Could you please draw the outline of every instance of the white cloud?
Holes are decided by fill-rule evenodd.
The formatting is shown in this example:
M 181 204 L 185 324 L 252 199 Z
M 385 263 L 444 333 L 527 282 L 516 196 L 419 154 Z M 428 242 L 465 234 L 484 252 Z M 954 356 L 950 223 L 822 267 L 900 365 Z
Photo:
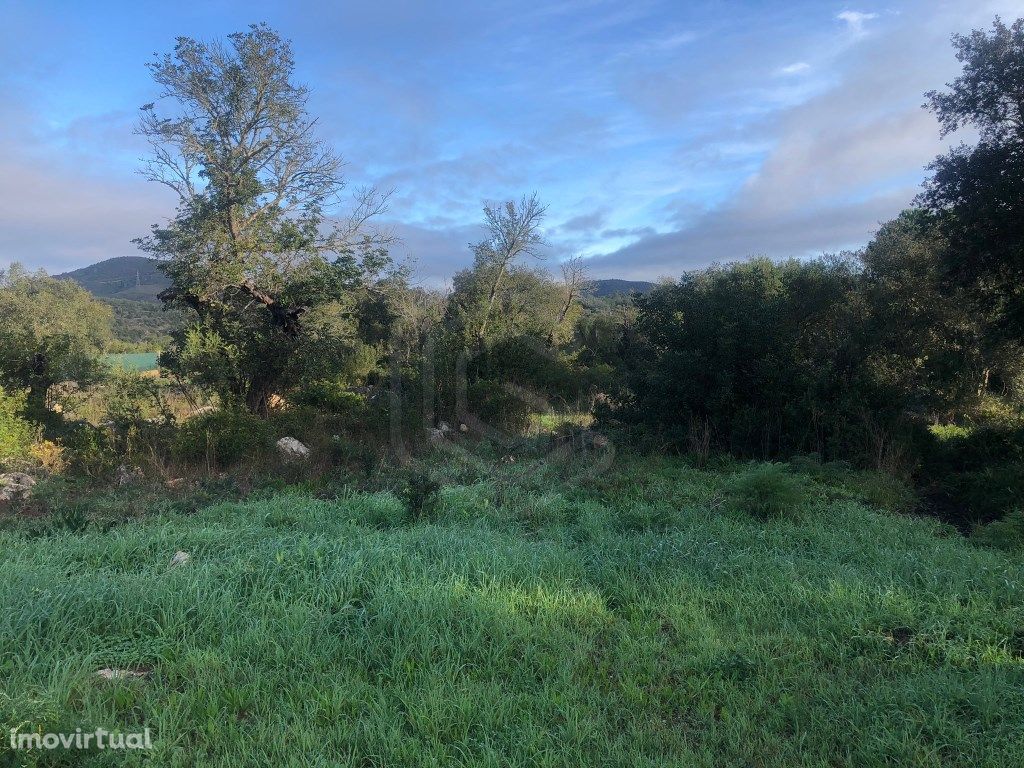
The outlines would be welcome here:
M 811 69 L 811 65 L 806 62 L 796 62 L 782 67 L 777 70 L 777 75 L 790 76 L 805 73 Z
M 846 23 L 849 29 L 856 34 L 863 34 L 865 23 L 878 17 L 878 14 L 847 10 L 845 10 L 836 15 L 837 19 Z

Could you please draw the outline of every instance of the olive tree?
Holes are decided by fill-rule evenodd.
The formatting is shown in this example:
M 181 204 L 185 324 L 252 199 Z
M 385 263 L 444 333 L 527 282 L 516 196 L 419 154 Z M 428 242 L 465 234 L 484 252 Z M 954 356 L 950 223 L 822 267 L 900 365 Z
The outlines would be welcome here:
M 11 390 L 27 390 L 28 413 L 34 419 L 45 417 L 48 391 L 53 384 L 69 381 L 85 384 L 94 382 L 103 371 L 100 356 L 111 341 L 112 309 L 75 283 L 50 277 L 43 272 L 31 273 L 16 264 L 5 270 L 0 270 L 0 369 L 0 383 Z

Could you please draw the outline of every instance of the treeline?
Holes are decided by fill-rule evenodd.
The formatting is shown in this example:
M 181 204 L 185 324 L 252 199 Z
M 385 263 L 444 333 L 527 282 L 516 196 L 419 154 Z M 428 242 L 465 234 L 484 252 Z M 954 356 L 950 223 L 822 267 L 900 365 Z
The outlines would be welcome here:
M 108 389 L 104 421 L 119 425 L 115 435 L 77 423 L 74 443 L 96 468 L 98 455 L 183 458 L 226 464 L 270 434 L 264 425 L 284 411 L 289 429 L 338 452 L 324 437 L 359 432 L 402 452 L 446 430 L 512 446 L 539 414 L 573 413 L 627 445 L 691 453 L 700 461 L 718 453 L 772 460 L 808 454 L 817 462 L 845 461 L 917 478 L 952 507 L 996 477 L 1002 496 L 970 505 L 980 520 L 1024 503 L 1019 470 L 1024 364 L 1024 104 L 1024 20 L 1007 26 L 997 20 L 991 30 L 953 39 L 964 74 L 927 100 L 945 131 L 971 126 L 980 139 L 938 158 L 915 207 L 882 226 L 864 250 L 811 260 L 754 260 L 691 273 L 630 299 L 593 301 L 583 260 L 567 260 L 556 277 L 543 267 L 545 206 L 532 196 L 484 208 L 485 239 L 472 246 L 473 264 L 455 276 L 449 295 L 410 287 L 407 271 L 390 259 L 391 236 L 373 226 L 387 199 L 367 190 L 358 194 L 348 218 L 327 217 L 344 188 L 340 159 L 316 137 L 304 87 L 294 83 L 290 45 L 266 26 L 255 26 L 220 45 L 180 38 L 174 52 L 149 67 L 165 98 L 144 108 L 138 129 L 155 147 L 146 174 L 179 194 L 176 216 L 139 241 L 171 281 L 160 298 L 176 319 L 160 357 L 166 384 L 131 382 L 122 374 Z M 47 395 L 58 383 L 103 381 L 99 355 L 113 346 L 111 330 L 146 343 L 140 318 L 111 310 L 71 284 L 15 268 L 0 276 L 0 380 L 9 393 L 2 413 L 12 414 L 21 394 L 28 417 L 60 436 Z M 193 420 L 168 403 L 168 381 L 191 407 L 212 402 L 218 411 Z

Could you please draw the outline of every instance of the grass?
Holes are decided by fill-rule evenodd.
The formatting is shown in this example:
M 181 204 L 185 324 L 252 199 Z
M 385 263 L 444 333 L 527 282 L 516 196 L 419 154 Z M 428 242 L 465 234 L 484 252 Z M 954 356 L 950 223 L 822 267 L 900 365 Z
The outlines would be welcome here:
M 115 367 L 119 366 L 126 370 L 142 372 L 157 370 L 159 353 L 157 352 L 143 352 L 139 353 L 123 353 L 109 354 L 104 356 L 104 362 Z
M 147 753 L 0 753 L 0 764 L 206 766 L 565 766 L 1020 765 L 1024 759 L 1024 568 L 1019 557 L 973 545 L 944 526 L 871 507 L 857 483 L 801 474 L 808 491 L 799 514 L 760 522 L 729 501 L 738 466 L 700 472 L 675 459 L 624 459 L 584 483 L 573 482 L 571 468 L 529 459 L 498 466 L 462 455 L 432 468 L 442 486 L 426 517 L 417 520 L 389 490 L 342 491 L 330 500 L 295 491 L 208 506 L 190 515 L 165 511 L 117 525 L 12 523 L 0 532 L 0 721 L 6 730 L 152 729 L 156 749 Z M 94 672 L 103 667 L 146 669 L 144 679 L 98 681 Z M 180 548 L 193 556 L 187 565 L 168 570 L 169 559 Z

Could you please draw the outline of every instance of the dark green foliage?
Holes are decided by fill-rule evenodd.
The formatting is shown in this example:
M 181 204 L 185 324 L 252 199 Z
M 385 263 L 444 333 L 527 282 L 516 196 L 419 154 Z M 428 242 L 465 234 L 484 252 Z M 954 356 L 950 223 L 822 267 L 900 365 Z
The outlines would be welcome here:
M 988 415 L 965 428 L 932 429 L 922 444 L 922 458 L 918 478 L 933 512 L 964 530 L 999 518 L 1016 508 L 1024 507 L 1024 425 L 1018 417 L 1000 413 Z
M 100 357 L 111 340 L 111 310 L 76 284 L 47 276 L 44 272 L 31 273 L 15 264 L 0 273 L 0 383 L 11 389 L 28 389 L 27 408 L 31 419 L 51 422 L 47 408 L 47 392 L 52 385 L 69 380 L 85 385 L 97 380 L 103 372 Z
M 1004 518 L 979 527 L 974 533 L 972 538 L 979 543 L 1019 554 L 1024 554 L 1024 511 L 1019 508 L 1008 513 Z
M 203 462 L 212 467 L 226 467 L 245 459 L 263 456 L 271 449 L 274 436 L 269 423 L 245 410 L 231 409 L 212 412 L 186 421 L 175 434 L 174 454 L 185 460 Z
M 115 341 L 110 346 L 111 352 L 151 351 L 165 348 L 170 342 L 172 335 L 185 325 L 185 316 L 180 312 L 166 309 L 158 303 L 109 299 L 105 302 L 113 308 L 113 323 L 112 328 Z
M 6 461 L 26 459 L 30 447 L 35 435 L 35 431 L 25 417 L 26 397 L 24 393 L 8 393 L 0 386 L 0 469 Z
M 930 169 L 934 172 L 921 196 L 922 203 L 940 216 L 951 245 L 946 264 L 951 282 L 966 286 L 1000 330 L 1018 343 L 1024 330 L 1024 98 L 1024 19 L 1019 19 L 1008 27 L 997 18 L 990 31 L 976 30 L 967 35 L 955 35 L 953 41 L 958 59 L 964 64 L 962 74 L 948 84 L 948 90 L 929 92 L 928 105 L 941 122 L 944 135 L 963 127 L 975 128 L 980 138 L 974 147 L 961 144 L 935 160 Z
M 320 380 L 303 385 L 291 395 L 290 401 L 298 405 L 335 414 L 357 416 L 365 412 L 367 405 L 366 396 L 356 392 L 342 382 L 335 380 Z
M 775 264 L 762 259 L 684 276 L 679 282 L 662 286 L 636 300 L 639 315 L 624 361 L 629 392 L 620 418 L 645 424 L 683 447 L 696 424 L 709 429 L 715 447 L 740 455 L 771 457 L 807 450 L 832 456 L 845 450 L 844 442 L 855 441 L 862 411 L 885 412 L 893 406 L 876 392 L 853 390 L 857 359 L 850 349 L 858 334 L 857 266 L 849 258 Z
M 403 491 L 403 500 L 412 519 L 418 520 L 430 517 L 436 508 L 442 486 L 425 471 L 413 471 L 409 476 Z
M 498 430 L 514 435 L 522 434 L 529 425 L 531 415 L 535 410 L 530 393 L 520 390 L 506 382 L 488 379 L 475 381 L 467 387 L 468 418 L 475 423 L 470 425 L 477 429 L 477 422 L 487 428 Z
M 729 499 L 736 508 L 760 520 L 768 520 L 798 515 L 810 500 L 810 493 L 802 479 L 788 472 L 784 465 L 776 464 L 764 464 L 753 466 L 732 478 L 726 488 Z

